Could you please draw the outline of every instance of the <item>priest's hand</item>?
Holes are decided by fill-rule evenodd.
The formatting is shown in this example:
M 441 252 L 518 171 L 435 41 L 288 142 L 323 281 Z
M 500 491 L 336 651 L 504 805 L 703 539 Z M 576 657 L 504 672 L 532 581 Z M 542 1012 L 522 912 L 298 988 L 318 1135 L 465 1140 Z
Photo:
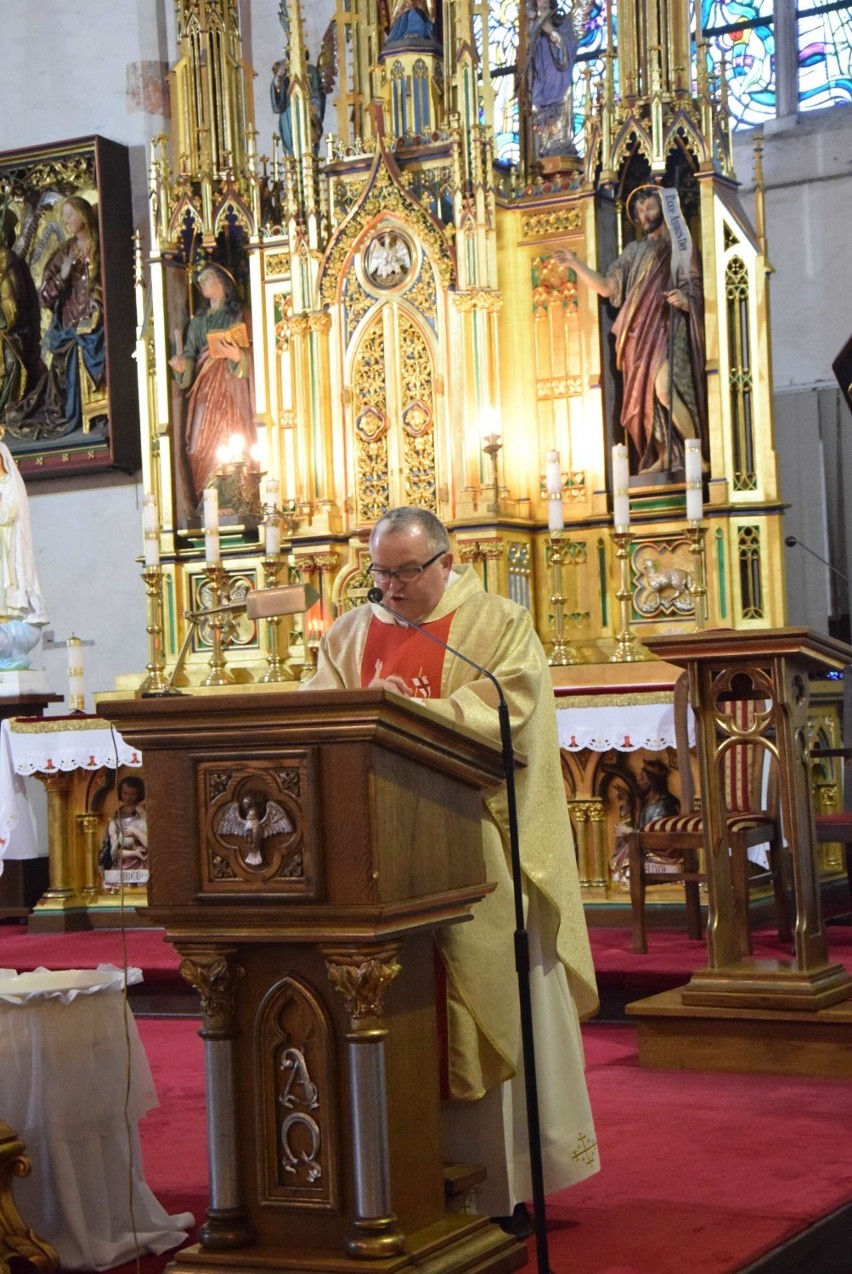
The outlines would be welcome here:
M 412 697 L 413 691 L 399 674 L 391 674 L 386 677 L 376 677 L 369 683 L 367 688 L 375 689 L 376 688 L 387 690 L 408 697 Z

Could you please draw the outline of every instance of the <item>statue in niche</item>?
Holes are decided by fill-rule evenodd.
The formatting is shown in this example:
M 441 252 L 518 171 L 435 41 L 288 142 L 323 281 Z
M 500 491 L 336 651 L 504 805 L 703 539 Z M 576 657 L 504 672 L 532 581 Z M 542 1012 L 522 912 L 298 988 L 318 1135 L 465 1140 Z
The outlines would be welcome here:
M 440 36 L 436 37 L 436 30 L 440 30 L 437 0 L 391 0 L 388 4 L 380 0 L 380 12 L 385 19 L 384 24 L 388 32 L 382 48 L 409 42 L 420 44 L 424 42 L 440 43 Z
M 614 854 L 611 863 L 613 879 L 625 881 L 629 878 L 629 851 L 626 837 L 629 832 L 642 829 L 655 820 L 680 814 L 680 801 L 670 790 L 668 784 L 670 769 L 663 761 L 652 757 L 643 763 L 636 780 L 636 786 L 640 804 L 638 819 L 634 825 L 631 798 L 626 788 L 617 788 L 619 821 L 615 828 Z
M 246 454 L 257 441 L 254 407 L 253 374 L 247 312 L 237 295 L 236 281 L 230 271 L 218 263 L 208 262 L 198 272 L 197 283 L 203 298 L 189 322 L 185 340 L 168 362 L 181 388 L 188 391 L 184 443 L 192 486 L 191 501 L 198 507 L 205 486 L 213 479 L 220 464 L 217 452 L 236 435 L 243 439 Z
M 576 3 L 568 13 L 562 12 L 556 0 L 526 0 L 527 28 L 527 51 L 524 70 L 530 107 L 532 128 L 536 157 L 559 156 L 576 156 L 576 149 L 573 139 L 573 74 L 579 38 L 586 20 L 587 8 Z M 575 16 L 579 24 L 579 31 L 575 25 Z
M 327 27 L 320 44 L 320 52 L 316 63 L 311 62 L 309 52 L 305 50 L 305 78 L 308 86 L 312 151 L 317 155 L 323 134 L 323 126 L 327 97 L 333 93 L 337 75 L 336 25 L 332 18 Z M 292 81 L 288 56 L 285 51 L 285 56 L 273 64 L 270 97 L 272 110 L 278 117 L 278 127 L 284 153 L 291 156 L 295 155 L 290 97 Z M 285 23 L 285 30 L 289 46 L 289 30 Z
M 148 871 L 148 835 L 144 780 L 136 776 L 123 777 L 118 786 L 118 803 L 115 813 L 109 820 L 99 858 L 99 865 L 103 871 Z
M 704 380 L 703 281 L 698 253 L 681 213 L 676 191 L 645 185 L 637 187 L 626 201 L 627 214 L 642 234 L 627 246 L 604 276 L 584 263 L 573 250 L 565 249 L 564 256 L 579 278 L 620 311 L 611 330 L 616 341 L 616 364 L 623 377 L 621 425 L 633 443 L 640 474 L 684 469 L 684 442 L 695 437 L 706 439 L 706 397 Z M 664 215 L 664 199 L 670 211 Z
M 66 237 L 46 262 L 39 293 L 42 306 L 52 313 L 44 342 L 50 358 L 46 371 L 23 399 L 6 407 L 5 422 L 10 436 L 33 440 L 65 436 L 83 427 L 84 403 L 103 397 L 103 415 L 91 415 L 90 426 L 106 419 L 105 376 L 106 359 L 99 235 L 96 208 L 83 196 L 72 195 L 60 200 L 59 215 Z
M 31 536 L 26 488 L 11 453 L 6 445 L 0 441 L 0 670 L 24 670 L 30 667 L 29 653 L 39 640 L 42 627 L 49 621 L 38 581 Z

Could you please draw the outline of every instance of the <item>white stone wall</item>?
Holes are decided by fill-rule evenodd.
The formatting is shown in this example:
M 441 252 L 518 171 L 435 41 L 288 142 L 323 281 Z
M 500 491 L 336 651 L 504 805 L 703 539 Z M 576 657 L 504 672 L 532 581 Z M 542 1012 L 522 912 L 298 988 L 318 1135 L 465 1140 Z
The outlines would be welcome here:
M 764 134 L 764 170 L 768 254 L 774 270 L 770 284 L 773 383 L 776 391 L 775 433 L 783 497 L 789 502 L 784 529 L 844 572 L 852 556 L 852 530 L 844 509 L 844 490 L 852 464 L 852 415 L 839 394 L 831 363 L 852 333 L 852 258 L 848 230 L 852 200 L 852 109 L 842 107 L 775 122 Z M 829 619 L 848 612 L 848 589 L 843 580 L 798 545 L 787 550 L 788 621 L 828 631 Z M 753 136 L 746 133 L 735 138 L 735 160 L 745 206 L 753 211 Z

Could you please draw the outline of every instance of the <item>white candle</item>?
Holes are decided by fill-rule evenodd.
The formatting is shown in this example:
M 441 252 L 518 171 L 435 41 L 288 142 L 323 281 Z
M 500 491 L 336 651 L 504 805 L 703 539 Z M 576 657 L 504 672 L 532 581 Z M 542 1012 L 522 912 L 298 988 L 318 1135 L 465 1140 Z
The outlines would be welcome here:
M 627 446 L 623 444 L 615 444 L 612 449 L 613 497 L 613 503 L 614 523 L 616 530 L 626 530 L 629 526 L 630 518 L 629 495 L 629 463 Z
M 73 708 L 83 709 L 85 693 L 83 658 L 83 646 L 81 640 L 73 634 L 67 640 L 69 689 L 68 696 L 69 705 Z
M 278 513 L 278 508 L 280 493 L 280 484 L 278 480 L 270 477 L 266 479 L 265 490 L 265 552 L 267 556 L 276 556 L 280 552 L 281 540 L 281 528 Z
M 265 552 L 267 556 L 276 556 L 280 553 L 281 539 L 281 528 L 277 513 L 268 513 L 265 525 Z
M 157 567 L 160 562 L 160 550 L 158 516 L 155 499 L 151 493 L 145 496 L 143 507 L 143 536 L 144 558 L 146 567 Z
M 700 439 L 687 439 L 685 443 L 686 516 L 688 522 L 697 522 L 701 520 L 703 515 L 702 472 L 702 460 Z
M 215 487 L 206 487 L 203 493 L 203 518 L 205 537 L 205 560 L 208 565 L 218 565 L 220 561 L 218 492 Z
M 562 492 L 562 483 L 560 457 L 559 452 L 555 450 L 547 451 L 546 458 L 546 488 L 549 495 L 557 494 L 561 496 Z
M 551 532 L 561 531 L 564 527 L 564 515 L 562 491 L 562 480 L 560 456 L 558 451 L 552 450 L 547 452 L 546 459 L 546 486 L 548 497 L 548 527 Z

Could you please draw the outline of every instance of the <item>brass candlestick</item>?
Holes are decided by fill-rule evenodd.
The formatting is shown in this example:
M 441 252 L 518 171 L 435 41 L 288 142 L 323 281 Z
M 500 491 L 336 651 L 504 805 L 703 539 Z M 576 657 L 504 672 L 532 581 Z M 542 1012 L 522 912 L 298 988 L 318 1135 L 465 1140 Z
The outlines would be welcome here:
M 317 670 L 319 641 L 309 641 L 305 636 L 304 644 L 305 657 L 300 677 L 300 682 L 306 682 Z
M 149 565 L 144 568 L 142 576 L 146 589 L 146 630 L 148 645 L 148 662 L 146 666 L 147 675 L 140 686 L 140 690 L 147 693 L 162 691 L 168 682 L 164 674 L 165 664 L 163 641 L 163 574 L 161 565 Z
M 653 657 L 638 641 L 630 626 L 630 607 L 632 596 L 629 573 L 629 555 L 630 533 L 628 529 L 613 528 L 611 533 L 616 551 L 616 558 L 619 564 L 619 585 L 616 594 L 619 605 L 620 619 L 620 630 L 617 635 L 615 648 L 609 662 L 639 662 Z
M 282 659 L 280 653 L 280 635 L 281 615 L 266 619 L 266 628 L 268 655 L 267 660 L 267 670 L 259 679 L 260 683 L 268 684 L 294 680 L 294 676 Z M 264 587 L 271 588 L 277 584 L 282 561 L 281 553 L 263 556 Z
M 700 632 L 706 625 L 708 616 L 707 599 L 706 551 L 705 541 L 707 530 L 701 521 L 690 521 L 688 525 L 689 549 L 694 561 L 692 591 L 694 600 L 695 622 L 693 631 Z
M 227 612 L 210 614 L 207 620 L 209 627 L 212 651 L 209 663 L 210 671 L 205 679 L 200 684 L 205 687 L 229 685 L 234 682 L 234 677 L 225 666 L 223 632 L 226 624 L 232 622 Z M 208 609 L 212 612 L 223 603 L 227 574 L 220 563 L 205 565 L 204 572 L 210 604 Z
M 583 662 L 574 648 L 566 641 L 564 633 L 564 606 L 566 598 L 563 593 L 563 578 L 562 569 L 565 558 L 564 539 L 561 531 L 551 531 L 549 538 L 549 563 L 552 574 L 552 590 L 550 601 L 553 608 L 555 636 L 547 662 L 552 666 L 570 666 Z
M 499 435 L 489 435 L 486 439 L 482 450 L 490 457 L 492 466 L 492 484 L 493 496 L 492 501 L 487 507 L 487 511 L 499 515 L 499 506 L 500 488 L 499 483 L 498 460 L 499 453 L 502 447 L 502 441 Z

